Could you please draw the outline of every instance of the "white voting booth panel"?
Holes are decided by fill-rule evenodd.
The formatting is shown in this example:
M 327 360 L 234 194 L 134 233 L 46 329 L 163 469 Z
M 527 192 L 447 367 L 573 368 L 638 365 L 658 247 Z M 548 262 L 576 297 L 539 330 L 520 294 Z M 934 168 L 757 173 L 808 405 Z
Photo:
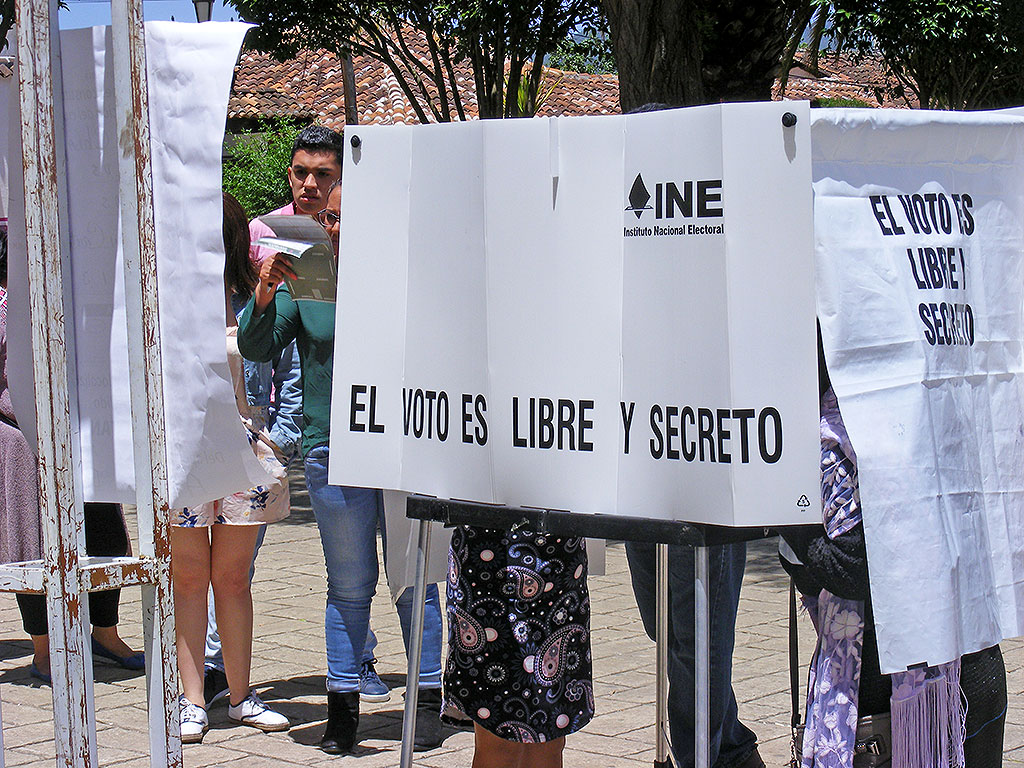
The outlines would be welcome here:
M 223 23 L 189 24 L 157 22 L 146 25 L 151 105 L 155 222 L 160 294 L 160 319 L 170 502 L 173 507 L 202 503 L 261 483 L 266 477 L 239 427 L 224 340 L 223 261 L 220 160 L 227 103 L 234 63 L 248 25 Z M 74 315 L 67 318 L 76 374 L 73 382 L 84 496 L 87 501 L 133 502 L 135 497 L 124 283 L 119 223 L 118 160 L 110 28 L 99 27 L 61 32 L 71 277 Z M 8 326 L 12 400 L 30 445 L 35 444 L 25 260 L 23 200 L 13 199 L 10 226 L 10 289 Z M 17 88 L 5 88 L 4 121 L 15 125 L 10 138 L 18 140 Z M 16 144 L 6 154 L 16 160 Z
M 873 110 L 823 110 L 814 112 L 813 139 L 818 312 L 830 374 L 857 457 L 881 668 L 891 673 L 922 662 L 942 663 L 1024 633 L 1024 358 L 1024 119 L 1008 113 L 952 113 Z
M 769 525 L 819 520 L 809 127 L 807 104 L 722 105 L 633 116 L 493 121 L 408 128 L 360 127 L 347 147 L 331 437 L 330 481 L 493 503 L 729 525 Z M 795 127 L 782 125 L 786 110 L 799 116 Z

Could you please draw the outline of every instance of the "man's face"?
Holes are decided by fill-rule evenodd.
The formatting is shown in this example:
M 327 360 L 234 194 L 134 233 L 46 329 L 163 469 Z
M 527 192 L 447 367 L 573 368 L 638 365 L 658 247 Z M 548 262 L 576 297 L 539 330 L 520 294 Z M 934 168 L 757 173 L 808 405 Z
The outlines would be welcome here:
M 331 240 L 336 257 L 339 251 L 340 231 L 341 186 L 335 188 L 331 192 L 327 201 L 326 210 L 331 215 L 326 217 L 325 228 Z
M 328 151 L 309 151 L 300 149 L 295 154 L 287 171 L 288 178 L 296 210 L 300 214 L 314 215 L 325 207 L 327 191 L 332 184 L 340 178 L 341 170 L 334 152 Z

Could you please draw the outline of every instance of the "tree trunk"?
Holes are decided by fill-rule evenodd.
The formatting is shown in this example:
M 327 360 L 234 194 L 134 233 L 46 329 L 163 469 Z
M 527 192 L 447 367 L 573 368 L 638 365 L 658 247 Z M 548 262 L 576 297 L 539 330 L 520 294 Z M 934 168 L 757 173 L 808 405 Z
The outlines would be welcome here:
M 624 113 L 650 102 L 659 102 L 674 106 L 690 105 L 704 103 L 703 80 L 701 74 L 702 61 L 701 36 L 698 30 L 698 9 L 695 0 L 601 0 L 609 21 L 611 43 L 618 70 L 621 107 Z
M 794 12 L 802 4 L 799 0 L 616 0 L 601 0 L 609 20 L 612 46 L 619 72 L 620 102 L 624 113 L 649 102 L 662 102 L 674 107 L 725 101 L 745 101 L 768 100 L 786 40 L 786 34 Z

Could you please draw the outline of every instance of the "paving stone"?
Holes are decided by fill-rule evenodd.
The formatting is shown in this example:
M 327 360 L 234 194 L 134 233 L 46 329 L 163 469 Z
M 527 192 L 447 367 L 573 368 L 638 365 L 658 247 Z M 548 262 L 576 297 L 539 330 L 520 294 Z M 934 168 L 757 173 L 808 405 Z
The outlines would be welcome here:
M 255 619 L 252 678 L 260 695 L 292 720 L 293 728 L 285 734 L 264 734 L 229 722 L 224 704 L 215 705 L 210 712 L 211 728 L 203 744 L 184 747 L 185 768 L 329 765 L 344 768 L 394 768 L 399 762 L 406 660 L 397 617 L 383 581 L 372 606 L 371 623 L 379 638 L 377 670 L 393 689 L 391 701 L 362 707 L 359 747 L 354 755 L 330 757 L 316 749 L 326 715 L 323 619 L 325 576 L 317 530 L 307 509 L 297 509 L 289 521 L 271 526 L 258 563 L 254 585 Z M 610 543 L 607 549 L 607 575 L 592 578 L 594 666 L 598 715 L 580 734 L 567 738 L 565 768 L 620 768 L 654 764 L 655 646 L 645 635 L 633 600 L 622 543 Z M 748 545 L 748 569 L 737 619 L 737 646 L 734 655 L 734 683 L 742 719 L 757 733 L 761 756 L 772 766 L 784 766 L 790 751 L 787 637 L 788 579 L 779 571 L 773 542 L 756 542 Z M 26 673 L 32 653 L 12 597 L 0 595 L 0 685 L 7 765 L 13 768 L 51 768 L 53 764 L 52 702 L 50 688 L 33 683 Z M 100 764 L 122 768 L 149 768 L 145 678 L 97 663 L 95 695 Z M 1003 644 L 1011 694 L 1006 733 L 1006 765 L 1024 765 L 1024 641 L 1014 640 Z M 414 765 L 426 768 L 469 768 L 472 759 L 473 733 L 446 729 L 442 747 L 416 756 Z M 121 635 L 136 648 L 142 643 L 140 590 L 122 590 Z M 805 665 L 815 641 L 807 618 L 801 617 L 800 647 Z M 292 491 L 302 498 L 300 480 Z

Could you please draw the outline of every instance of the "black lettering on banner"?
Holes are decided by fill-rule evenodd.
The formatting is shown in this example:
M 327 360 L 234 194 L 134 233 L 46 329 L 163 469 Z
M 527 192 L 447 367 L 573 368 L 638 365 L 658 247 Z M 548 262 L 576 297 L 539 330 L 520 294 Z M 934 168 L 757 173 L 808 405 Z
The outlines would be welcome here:
M 512 404 L 513 432 L 513 446 L 525 448 L 528 444 L 526 439 L 519 436 L 519 401 L 518 397 L 512 397 Z M 531 434 L 532 432 L 532 412 L 531 410 Z
M 706 408 L 698 408 L 698 437 L 700 461 L 705 461 L 705 444 L 707 445 L 709 457 L 707 460 L 711 462 L 715 462 L 715 449 L 713 433 L 714 425 L 714 418 L 711 410 Z
M 675 208 L 677 205 L 685 218 L 690 218 L 693 214 L 692 195 L 693 181 L 687 181 L 683 183 L 684 191 L 682 197 L 675 183 L 670 182 L 665 185 L 666 205 L 665 218 L 674 218 Z
M 680 457 L 679 449 L 673 447 L 673 438 L 679 436 L 680 432 L 678 425 L 674 424 L 679 414 L 679 409 L 675 406 L 666 406 L 665 411 L 666 454 L 666 458 L 672 460 L 678 460 Z
M 975 222 L 971 210 L 973 206 L 973 200 L 969 194 L 963 193 L 960 198 L 962 206 L 962 211 L 964 219 L 963 234 L 968 236 L 972 235 L 975 229 Z
M 783 449 L 783 433 L 781 416 L 777 409 L 769 406 L 763 409 L 758 416 L 758 441 L 761 458 L 766 463 L 776 463 L 781 457 Z M 767 422 L 770 417 L 774 423 L 773 451 L 769 453 L 767 443 Z
M 912 248 L 907 248 L 907 254 L 910 262 L 913 278 L 918 289 L 927 289 L 929 286 L 918 273 L 917 264 L 918 263 Z
M 905 234 L 905 230 L 900 226 L 897 223 L 894 216 L 887 196 L 882 196 L 883 203 L 893 235 L 901 235 Z
M 722 180 L 703 180 L 697 182 L 697 218 L 718 217 L 723 217 L 723 209 L 720 207 L 711 207 L 711 203 L 716 203 L 721 202 L 722 197 L 721 192 L 722 184 Z
M 733 463 L 734 441 L 739 440 L 739 461 L 749 464 L 751 455 L 750 444 L 755 428 L 750 423 L 755 420 L 759 443 L 758 452 L 763 462 L 771 464 L 780 460 L 783 449 L 782 418 L 778 409 L 769 406 L 759 412 L 752 409 L 711 408 L 654 404 L 650 410 L 651 439 L 649 445 L 652 459 L 696 461 L 711 463 Z M 735 426 L 729 420 L 738 422 L 738 434 Z
M 919 306 L 919 314 L 925 326 L 925 330 L 924 333 L 926 341 L 931 345 L 935 345 L 936 341 L 935 332 L 932 325 L 929 305 L 922 303 Z
M 487 408 L 486 398 L 482 395 L 477 395 L 474 402 L 477 421 L 477 426 L 475 430 L 475 437 L 478 445 L 483 446 L 487 444 L 488 434 L 487 424 L 485 415 Z
M 916 221 L 912 199 L 910 195 L 899 195 L 898 198 L 904 211 L 906 217 L 915 235 L 916 234 L 920 234 L 920 229 Z
M 885 213 L 879 207 L 884 199 L 881 195 L 871 195 L 869 200 L 872 210 L 883 236 L 890 236 L 894 234 L 892 229 L 887 226 Z
M 731 415 L 729 409 L 716 409 L 717 422 L 716 427 L 718 454 L 718 459 L 720 463 L 731 463 L 731 454 L 726 451 L 725 443 L 730 439 L 731 433 L 724 425 L 724 421 L 729 419 Z
M 739 409 L 733 411 L 733 418 L 739 420 L 740 428 L 741 463 L 749 463 L 749 450 L 748 435 L 749 437 L 748 423 L 755 415 L 754 409 Z
M 472 420 L 472 414 L 469 409 L 473 402 L 473 395 L 466 394 L 462 394 L 462 408 L 461 412 L 462 434 L 462 442 L 466 444 L 473 444 L 473 435 L 469 432 L 468 427 Z M 515 420 L 515 411 L 512 416 Z
M 919 194 L 915 194 L 911 196 L 914 215 L 917 220 L 918 226 L 921 232 L 925 234 L 931 234 L 932 230 L 928 222 L 927 210 L 924 198 Z
M 413 410 L 412 419 L 414 436 L 420 438 L 423 432 L 424 424 L 425 397 L 422 389 L 416 389 L 413 396 L 412 403 Z
M 575 450 L 575 435 L 573 430 L 575 418 L 575 405 L 573 401 L 564 399 L 558 399 L 558 408 L 557 446 L 559 450 L 563 450 L 565 443 L 563 443 L 563 434 L 567 435 L 568 450 Z
M 580 400 L 578 413 L 579 417 L 579 435 L 578 440 L 579 450 L 585 452 L 592 452 L 594 448 L 592 441 L 587 438 L 588 431 L 592 429 L 594 424 L 592 418 L 588 418 L 588 414 L 592 412 L 595 405 L 593 400 Z
M 443 442 L 447 440 L 449 428 L 450 410 L 449 398 L 446 392 L 443 390 L 438 393 L 437 404 L 437 432 L 439 440 Z
M 589 400 L 553 399 L 530 397 L 528 401 L 529 431 L 525 436 L 520 433 L 521 415 L 521 403 L 519 397 L 512 397 L 513 447 L 567 450 L 593 451 L 593 444 L 588 438 L 588 431 L 593 428 L 593 420 L 587 416 L 594 409 L 594 402 Z M 478 400 L 478 419 L 483 422 L 481 396 Z M 486 428 L 484 424 L 483 433 L 486 440 Z
M 948 234 L 952 233 L 952 219 L 950 205 L 945 195 L 939 195 L 939 226 L 943 233 Z
M 353 384 L 351 388 L 350 411 L 350 431 L 355 432 L 364 432 L 366 428 L 364 424 L 358 421 L 358 414 L 366 410 L 366 406 L 359 399 L 361 395 L 365 395 L 367 391 L 367 386 Z
M 542 449 L 550 449 L 554 444 L 554 404 L 550 399 L 544 398 L 537 399 L 538 407 L 538 433 L 537 446 Z M 531 398 L 531 414 L 534 400 L 535 399 Z
M 426 403 L 425 416 L 427 435 L 428 439 L 432 437 L 433 424 L 434 404 L 437 395 L 436 391 L 428 390 L 424 393 Z
M 681 411 L 681 435 L 683 458 L 688 462 L 692 462 L 696 457 L 697 445 L 695 440 L 688 442 L 686 432 L 687 420 L 692 428 L 696 423 L 693 409 L 689 406 L 684 406 Z
M 368 414 L 369 418 L 369 433 L 384 433 L 385 429 L 384 425 L 376 422 L 376 396 L 377 386 L 370 386 L 369 410 Z
M 627 411 L 626 403 L 620 401 L 620 410 L 622 418 L 624 443 L 623 444 L 623 451 L 624 455 L 629 455 L 629 441 L 631 424 L 635 406 L 635 402 L 630 402 Z
M 446 391 L 403 388 L 403 429 L 405 437 L 411 433 L 417 439 L 423 438 L 432 439 L 436 436 L 441 441 L 447 441 L 450 422 L 450 402 Z M 375 397 L 371 386 L 371 431 L 377 431 L 373 426 L 381 426 L 379 431 L 383 431 L 382 425 L 373 425 L 375 404 Z
M 650 423 L 653 435 L 650 441 L 650 448 L 651 456 L 655 459 L 660 459 L 664 451 L 664 442 L 661 430 L 660 424 L 662 420 L 662 410 L 659 404 L 655 404 L 651 406 L 650 415 Z

